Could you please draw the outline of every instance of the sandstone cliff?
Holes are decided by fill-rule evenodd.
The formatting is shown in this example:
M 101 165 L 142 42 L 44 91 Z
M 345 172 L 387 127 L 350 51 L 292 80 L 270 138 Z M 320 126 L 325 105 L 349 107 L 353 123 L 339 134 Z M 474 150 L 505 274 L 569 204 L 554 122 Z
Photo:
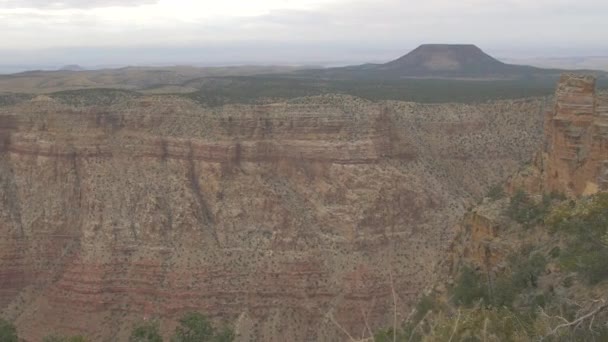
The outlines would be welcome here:
M 546 178 L 545 183 L 548 191 L 557 191 L 572 195 L 591 194 L 608 189 L 608 97 L 596 94 L 595 79 L 591 77 L 579 77 L 571 75 L 564 75 L 561 80 L 556 93 L 555 110 L 548 113 L 545 127 L 547 143 L 546 152 Z
M 608 156 L 607 115 L 608 98 L 602 93 L 596 93 L 594 77 L 567 74 L 562 77 L 557 88 L 553 108 L 545 115 L 545 143 L 532 161 L 517 172 L 504 185 L 504 189 L 498 188 L 466 214 L 456 228 L 457 234 L 452 244 L 450 256 L 437 267 L 447 276 L 428 292 L 445 306 L 429 318 L 434 326 L 441 326 L 441 320 L 448 320 L 448 327 L 454 326 L 455 312 L 462 310 L 468 315 L 465 319 L 481 318 L 485 328 L 464 328 L 458 333 L 470 336 L 485 334 L 486 326 L 491 325 L 489 340 L 506 332 L 518 338 L 508 338 L 520 341 L 554 340 L 559 341 L 582 340 L 605 340 L 608 332 L 608 316 L 605 310 L 608 290 L 608 278 L 606 258 L 608 254 L 606 218 L 608 207 L 606 192 L 606 168 Z M 508 322 L 513 316 L 518 315 L 530 320 L 526 329 L 511 329 L 488 322 L 499 317 L 499 321 Z M 436 341 L 436 332 L 434 328 L 423 340 Z M 586 320 L 585 324 L 569 324 L 570 321 L 582 322 Z
M 513 193 L 518 189 L 524 189 L 529 192 L 537 194 L 554 192 L 573 197 L 592 194 L 608 189 L 608 93 L 596 91 L 595 77 L 564 74 L 561 79 L 557 88 L 553 108 L 546 112 L 544 125 L 545 141 L 543 148 L 537 154 L 532 163 L 513 175 L 507 185 L 509 192 Z
M 0 106 L 0 311 L 15 322 L 27 341 L 37 341 L 50 332 L 83 333 L 98 341 L 124 340 L 133 322 L 147 318 L 161 318 L 163 332 L 171 331 L 175 319 L 185 311 L 199 310 L 219 320 L 234 322 L 241 341 L 334 341 L 346 338 L 330 317 L 356 336 L 366 335 L 362 325 L 365 316 L 374 329 L 388 323 L 392 299 L 389 273 L 393 275 L 402 319 L 423 289 L 434 282 L 433 263 L 447 254 L 456 223 L 471 203 L 518 168 L 541 144 L 544 99 L 501 101 L 477 105 L 422 105 L 398 102 L 373 103 L 346 96 L 322 96 L 266 105 L 234 105 L 208 109 L 186 99 L 169 96 L 128 97 L 109 104 L 70 105 L 55 97 L 41 96 Z
M 552 108 L 546 112 L 544 127 L 544 144 L 533 160 L 513 175 L 504 186 L 510 195 L 521 189 L 538 197 L 544 193 L 562 194 L 572 198 L 594 194 L 608 189 L 608 94 L 596 92 L 595 77 L 565 73 L 558 84 Z M 508 204 L 504 201 L 489 201 L 474 208 L 465 216 L 458 229 L 465 238 L 454 243 L 456 259 L 462 257 L 479 266 L 495 266 L 496 260 L 506 255 L 503 240 L 496 233 L 498 226 L 505 225 L 504 211 Z M 512 242 L 510 251 L 521 243 Z

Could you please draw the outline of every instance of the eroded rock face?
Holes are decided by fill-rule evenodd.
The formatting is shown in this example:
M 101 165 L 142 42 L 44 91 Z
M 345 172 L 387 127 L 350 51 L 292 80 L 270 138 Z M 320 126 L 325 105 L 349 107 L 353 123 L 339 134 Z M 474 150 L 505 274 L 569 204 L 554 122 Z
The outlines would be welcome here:
M 556 94 L 555 109 L 547 114 L 545 127 L 546 135 L 546 149 L 545 153 L 546 165 L 545 185 L 547 190 L 561 192 L 571 196 L 576 196 L 584 194 L 592 194 L 600 190 L 608 189 L 607 167 L 608 163 L 608 99 L 605 94 L 597 95 L 595 87 L 595 79 L 590 76 L 563 75 L 561 79 Z
M 504 101 L 479 105 L 421 105 L 395 102 L 373 103 L 346 96 L 324 96 L 268 105 L 204 108 L 183 99 L 161 96 L 125 100 L 109 106 L 71 107 L 47 97 L 0 108 L 0 311 L 15 322 L 27 341 L 37 341 L 50 332 L 86 334 L 98 342 L 124 340 L 137 320 L 159 317 L 163 332 L 169 333 L 179 315 L 196 309 L 218 320 L 234 321 L 241 341 L 337 341 L 346 337 L 332 319 L 356 337 L 363 336 L 365 318 L 375 330 L 392 320 L 391 272 L 402 319 L 423 288 L 435 282 L 434 263 L 447 255 L 455 224 L 472 201 L 513 172 L 541 143 L 543 100 Z

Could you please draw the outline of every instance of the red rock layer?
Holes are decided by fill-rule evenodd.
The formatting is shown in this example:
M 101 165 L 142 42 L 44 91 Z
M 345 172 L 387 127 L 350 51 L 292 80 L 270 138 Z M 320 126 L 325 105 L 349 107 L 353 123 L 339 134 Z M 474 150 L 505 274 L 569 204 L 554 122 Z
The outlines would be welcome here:
M 339 324 L 354 337 L 366 337 L 365 320 L 374 330 L 392 321 L 392 289 L 396 291 L 400 318 L 404 317 L 422 290 L 434 281 L 434 264 L 446 254 L 453 227 L 469 202 L 510 173 L 534 151 L 540 140 L 542 100 L 527 100 L 468 106 L 463 105 L 429 106 L 401 103 L 371 103 L 348 97 L 328 96 L 266 106 L 229 106 L 210 110 L 172 97 L 148 97 L 104 107 L 72 107 L 44 98 L 0 109 L 0 311 L 15 322 L 27 341 L 37 341 L 50 332 L 86 334 L 96 341 L 123 341 L 136 320 L 160 318 L 163 332 L 169 334 L 180 314 L 197 309 L 216 319 L 234 322 L 241 341 L 333 341 L 347 339 Z

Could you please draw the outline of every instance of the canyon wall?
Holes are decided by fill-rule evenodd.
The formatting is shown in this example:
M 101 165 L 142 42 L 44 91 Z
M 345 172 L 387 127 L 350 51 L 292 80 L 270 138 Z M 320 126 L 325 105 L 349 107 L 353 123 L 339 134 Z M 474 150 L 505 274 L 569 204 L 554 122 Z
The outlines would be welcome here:
M 542 195 L 553 193 L 575 198 L 608 190 L 608 93 L 596 92 L 596 79 L 591 76 L 563 74 L 557 87 L 553 105 L 545 114 L 544 144 L 531 162 L 518 171 L 506 182 L 505 189 L 511 195 L 522 189 L 539 202 Z M 452 254 L 444 264 L 451 273 L 455 273 L 459 265 L 466 263 L 488 272 L 495 267 L 509 255 L 525 244 L 522 240 L 533 245 L 541 245 L 547 241 L 546 231 L 528 231 L 525 238 L 515 239 L 506 232 L 512 220 L 504 216 L 509 204 L 509 199 L 502 199 L 485 201 L 468 212 L 457 226 L 457 237 L 453 243 Z M 504 235 L 496 233 L 502 230 Z
M 108 105 L 73 106 L 47 95 L 0 107 L 0 308 L 2 315 L 14 321 L 26 341 L 37 341 L 51 332 L 86 334 L 96 341 L 125 341 L 134 322 L 144 319 L 160 319 L 163 333 L 169 334 L 182 313 L 196 310 L 210 315 L 214 320 L 234 323 L 240 341 L 332 341 L 348 339 L 342 328 L 355 337 L 367 337 L 366 320 L 374 330 L 392 321 L 392 288 L 396 291 L 400 320 L 406 317 L 421 291 L 435 281 L 434 264 L 446 255 L 454 234 L 453 228 L 471 204 L 517 169 L 541 145 L 544 99 L 491 102 L 477 105 L 426 105 L 398 102 L 373 103 L 347 96 L 326 95 L 267 105 L 233 105 L 208 109 L 176 96 L 149 96 L 123 99 Z

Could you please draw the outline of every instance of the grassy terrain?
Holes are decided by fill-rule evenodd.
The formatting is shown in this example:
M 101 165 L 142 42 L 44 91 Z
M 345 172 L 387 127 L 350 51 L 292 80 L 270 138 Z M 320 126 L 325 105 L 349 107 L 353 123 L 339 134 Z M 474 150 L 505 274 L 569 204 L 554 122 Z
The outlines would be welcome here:
M 301 97 L 313 96 L 331 93 L 351 95 L 373 101 L 392 100 L 425 103 L 476 103 L 504 99 L 549 96 L 554 93 L 557 80 L 548 78 L 521 80 L 486 80 L 482 81 L 460 80 L 416 79 L 377 81 L 331 80 L 287 78 L 270 76 L 250 76 L 246 77 L 217 77 L 203 78 L 187 82 L 178 86 L 187 89 L 198 89 L 192 92 L 171 92 L 172 87 L 167 88 L 168 93 L 193 100 L 205 106 L 216 106 L 239 103 L 246 104 L 276 102 Z M 136 91 L 108 88 L 93 88 L 91 89 L 70 90 L 51 93 L 51 97 L 70 105 L 108 105 L 119 102 L 123 99 L 146 95 Z M 31 99 L 33 95 L 19 94 L 0 94 L 0 106 L 7 106 Z M 598 89 L 608 89 L 608 79 L 599 79 Z
M 95 105 L 108 106 L 122 101 L 126 99 L 141 96 L 138 92 L 125 90 L 99 88 L 101 89 L 88 89 L 65 91 L 57 92 L 52 94 L 52 98 L 56 99 L 64 103 L 76 106 L 88 106 Z
M 0 94 L 0 107 L 3 106 L 11 106 L 23 101 L 29 100 L 34 97 L 32 95 L 24 94 Z
M 374 101 L 385 100 L 394 100 L 427 103 L 446 103 L 450 102 L 469 103 L 483 102 L 492 100 L 544 96 L 548 96 L 554 93 L 557 79 L 539 79 L 504 81 L 476 81 L 425 79 L 412 79 L 392 81 L 315 80 L 311 79 L 275 78 L 269 77 L 238 77 L 231 78 L 208 79 L 205 83 L 197 84 L 198 91 L 182 95 L 203 104 L 212 106 L 230 103 L 246 103 L 267 102 L 275 100 L 318 95 L 328 93 L 347 94 Z M 604 80 L 600 82 L 599 87 L 608 89 L 608 81 Z

